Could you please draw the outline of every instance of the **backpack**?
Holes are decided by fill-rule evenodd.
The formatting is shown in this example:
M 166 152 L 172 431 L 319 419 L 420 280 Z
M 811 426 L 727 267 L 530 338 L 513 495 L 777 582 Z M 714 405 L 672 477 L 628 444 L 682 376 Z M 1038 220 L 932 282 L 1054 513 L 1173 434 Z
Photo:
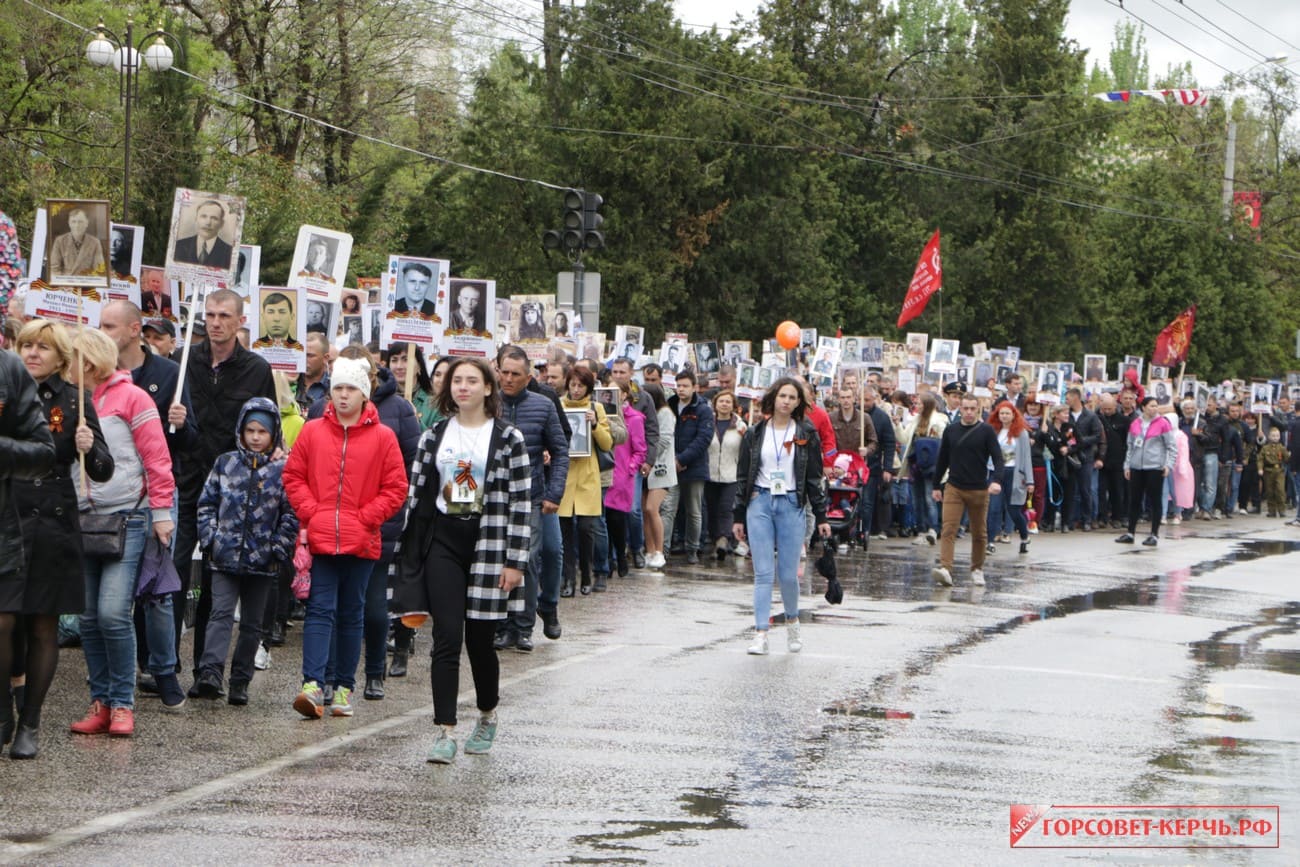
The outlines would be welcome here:
M 917 469 L 924 475 L 931 475 L 935 470 L 941 442 L 940 438 L 932 437 L 915 437 L 912 442 L 912 458 Z

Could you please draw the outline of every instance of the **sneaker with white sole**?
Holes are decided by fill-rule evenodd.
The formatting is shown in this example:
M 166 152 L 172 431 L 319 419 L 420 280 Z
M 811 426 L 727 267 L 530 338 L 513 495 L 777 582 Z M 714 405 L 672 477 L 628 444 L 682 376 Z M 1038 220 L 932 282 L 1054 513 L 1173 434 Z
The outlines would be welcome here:
M 985 586 L 985 579 L 983 569 L 972 569 L 970 574 L 973 587 L 974 586 Z
M 937 532 L 932 528 L 927 530 L 924 537 L 929 544 L 933 546 L 937 541 Z
M 322 691 L 319 685 L 313 681 L 306 681 L 302 686 L 300 692 L 293 701 L 293 706 L 295 710 L 308 719 L 320 719 L 323 715 L 324 699 Z
M 801 651 L 803 647 L 800 634 L 800 625 L 798 619 L 794 620 L 787 620 L 786 626 L 786 630 L 788 646 L 788 652 L 793 653 L 797 653 Z
M 950 571 L 946 568 L 941 566 L 937 566 L 932 569 L 932 576 L 940 585 L 947 586 L 953 586 L 953 580 Z
M 496 713 L 481 714 L 472 733 L 465 743 L 464 752 L 468 755 L 480 755 L 488 753 L 492 746 L 497 729 Z
M 336 717 L 349 717 L 353 715 L 353 708 L 350 702 L 350 698 L 352 690 L 346 687 L 339 686 L 334 689 L 332 700 L 330 707 L 330 715 Z
M 735 555 L 739 558 L 749 557 L 750 549 L 746 542 L 741 542 L 737 544 L 735 551 Z
M 269 670 L 271 663 L 271 656 L 269 651 L 264 644 L 259 644 L 254 661 L 254 669 L 261 671 Z
M 754 640 L 747 650 L 747 653 L 751 655 L 767 655 L 769 651 L 768 644 L 768 631 L 756 631 Z
M 456 754 L 457 746 L 455 741 L 446 727 L 437 724 L 435 738 L 427 757 L 428 763 L 443 764 L 451 764 Z

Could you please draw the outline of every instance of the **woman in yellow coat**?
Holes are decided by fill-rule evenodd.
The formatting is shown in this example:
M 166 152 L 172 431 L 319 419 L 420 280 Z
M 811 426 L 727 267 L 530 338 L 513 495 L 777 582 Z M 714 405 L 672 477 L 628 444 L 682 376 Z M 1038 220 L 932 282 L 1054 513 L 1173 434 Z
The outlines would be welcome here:
M 613 440 L 603 406 L 590 400 L 596 382 L 594 376 L 586 366 L 580 364 L 573 367 L 567 374 L 563 406 L 570 419 L 573 436 L 570 446 L 570 462 L 565 490 L 559 512 L 563 541 L 563 580 L 560 596 L 573 597 L 575 588 L 575 560 L 580 562 L 582 575 L 581 594 L 588 595 L 591 591 L 591 565 L 594 558 L 595 520 L 602 512 L 602 494 L 599 463 L 595 449 L 613 449 Z

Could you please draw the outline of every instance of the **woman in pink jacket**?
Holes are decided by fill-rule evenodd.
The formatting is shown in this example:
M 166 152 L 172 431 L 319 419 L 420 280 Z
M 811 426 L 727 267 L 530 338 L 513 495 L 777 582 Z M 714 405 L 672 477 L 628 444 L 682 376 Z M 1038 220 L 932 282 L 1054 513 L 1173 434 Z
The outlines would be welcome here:
M 647 453 L 644 415 L 633 406 L 629 383 L 620 383 L 623 419 L 628 430 L 628 440 L 614 447 L 615 463 L 611 485 L 606 492 L 604 499 L 607 528 L 611 546 L 617 562 L 617 571 L 620 578 L 628 574 L 627 545 L 627 523 L 637 492 L 637 478 Z
M 175 488 L 171 458 L 155 403 L 148 393 L 133 384 L 130 372 L 117 369 L 118 346 L 101 331 L 83 328 L 73 338 L 73 350 L 82 353 L 83 368 L 71 370 L 71 380 L 91 392 L 100 426 L 113 457 L 115 471 L 107 482 L 91 482 L 79 495 L 81 513 L 123 516 L 127 530 L 120 556 L 83 555 L 85 574 L 85 608 L 80 621 L 92 703 L 85 717 L 71 726 L 73 733 L 132 736 L 136 659 L 136 637 L 132 617 L 140 563 L 150 531 L 164 547 L 169 545 L 173 529 L 171 513 Z M 165 648 L 150 648 L 165 655 L 153 669 L 166 709 L 179 709 L 185 702 L 175 675 L 174 644 L 164 641 Z M 172 623 L 171 593 L 148 602 L 160 606 L 160 622 Z

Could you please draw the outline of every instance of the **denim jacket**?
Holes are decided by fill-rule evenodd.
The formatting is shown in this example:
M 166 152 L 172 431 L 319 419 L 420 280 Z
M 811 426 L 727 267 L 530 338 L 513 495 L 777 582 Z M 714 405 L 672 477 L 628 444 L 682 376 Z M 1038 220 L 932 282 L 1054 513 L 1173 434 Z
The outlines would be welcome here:
M 793 489 L 801 508 L 806 504 L 812 508 L 816 524 L 826 523 L 827 499 L 822 486 L 823 476 L 822 451 L 819 437 L 813 424 L 805 418 L 798 420 L 794 442 L 795 482 Z M 741 446 L 737 470 L 738 485 L 733 519 L 738 523 L 744 523 L 748 504 L 755 490 L 755 484 L 761 464 L 761 452 L 769 420 L 765 419 L 748 428 Z

